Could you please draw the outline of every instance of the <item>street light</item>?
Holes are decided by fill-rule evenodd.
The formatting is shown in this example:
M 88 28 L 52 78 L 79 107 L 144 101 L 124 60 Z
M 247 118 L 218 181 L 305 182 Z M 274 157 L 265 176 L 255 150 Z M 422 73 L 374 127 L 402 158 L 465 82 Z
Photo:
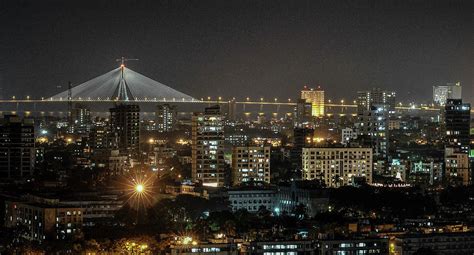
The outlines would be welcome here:
M 137 184 L 135 188 L 135 191 L 138 193 L 142 193 L 144 191 L 144 187 L 143 184 Z

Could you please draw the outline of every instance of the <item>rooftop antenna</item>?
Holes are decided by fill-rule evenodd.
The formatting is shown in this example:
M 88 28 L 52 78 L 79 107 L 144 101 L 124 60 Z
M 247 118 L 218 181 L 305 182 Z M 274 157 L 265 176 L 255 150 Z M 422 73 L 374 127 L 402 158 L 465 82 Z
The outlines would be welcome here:
M 130 61 L 137 61 L 140 59 L 135 59 L 122 57 L 118 59 L 116 59 L 116 62 L 121 62 L 121 63 L 120 67 L 122 68 L 122 71 L 125 66 L 125 62 Z

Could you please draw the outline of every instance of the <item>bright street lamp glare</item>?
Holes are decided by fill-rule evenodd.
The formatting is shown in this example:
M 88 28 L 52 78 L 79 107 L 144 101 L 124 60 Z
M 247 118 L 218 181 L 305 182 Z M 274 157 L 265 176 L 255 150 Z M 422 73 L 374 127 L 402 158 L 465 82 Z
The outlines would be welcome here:
M 141 184 L 137 184 L 135 188 L 136 192 L 140 193 L 144 191 L 144 186 Z

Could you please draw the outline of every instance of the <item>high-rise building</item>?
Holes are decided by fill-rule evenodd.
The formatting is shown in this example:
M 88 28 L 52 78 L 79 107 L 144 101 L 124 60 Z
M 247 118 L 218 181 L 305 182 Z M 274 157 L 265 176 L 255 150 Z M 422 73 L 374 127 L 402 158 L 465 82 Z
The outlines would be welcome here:
M 387 109 L 391 112 L 395 110 L 396 102 L 396 93 L 392 91 L 385 91 L 378 88 L 374 88 L 369 91 L 357 91 L 357 104 L 358 114 L 366 110 L 370 110 L 373 105 L 387 105 Z
M 297 169 L 301 169 L 302 163 L 301 158 L 302 154 L 302 150 L 304 147 L 308 147 L 312 145 L 313 140 L 314 136 L 314 130 L 313 128 L 305 127 L 296 127 L 298 128 L 294 128 L 293 137 L 293 146 L 290 151 L 291 157 L 290 156 L 291 162 L 293 167 Z
M 311 122 L 312 116 L 312 104 L 308 102 L 304 99 L 299 99 L 295 108 L 295 112 L 294 125 L 296 127 L 301 127 L 306 125 Z
M 319 117 L 320 117 L 324 116 L 325 112 L 325 92 L 318 85 L 317 89 L 309 88 L 308 89 L 305 85 L 302 91 L 301 89 L 301 98 L 312 105 L 312 116 Z
M 433 86 L 433 102 L 437 105 L 442 106 L 446 105 L 448 99 L 462 99 L 462 87 L 459 81 L 458 83 L 448 83 L 445 85 L 439 85 Z
M 337 187 L 352 184 L 360 178 L 365 180 L 366 183 L 372 183 L 372 148 L 323 148 L 317 147 L 315 148 L 303 148 L 302 160 L 303 164 L 302 178 L 305 180 L 319 180 L 329 187 Z
M 29 176 L 33 174 L 35 159 L 35 148 L 34 125 L 33 120 L 27 119 L 22 120 L 21 118 L 15 115 L 6 115 L 0 125 L 0 178 L 16 179 Z
M 177 106 L 167 104 L 157 105 L 156 120 L 156 129 L 160 132 L 169 132 L 174 130 L 176 125 L 177 117 Z
M 72 122 L 71 128 L 68 130 L 72 133 L 81 134 L 88 134 L 90 130 L 91 124 L 91 115 L 90 111 L 86 106 L 82 105 L 76 105 L 72 110 L 71 114 Z
M 119 104 L 110 109 L 110 115 L 111 135 L 115 135 L 116 139 L 116 143 L 115 147 L 124 152 L 127 152 L 134 155 L 138 155 L 139 151 L 140 122 L 140 109 L 138 105 L 128 104 Z
M 233 146 L 232 161 L 232 181 L 233 185 L 238 185 L 242 183 L 251 181 L 262 182 L 270 183 L 270 146 Z
M 201 182 L 205 186 L 219 187 L 224 186 L 226 179 L 225 172 L 224 149 L 224 121 L 220 111 L 220 107 L 217 105 L 215 106 L 206 108 L 204 113 L 195 113 L 192 118 L 192 177 L 194 182 Z
M 455 147 L 459 148 L 463 152 L 468 153 L 469 149 L 470 139 L 470 113 L 471 107 L 469 103 L 463 103 L 461 99 L 448 99 L 445 106 L 445 110 L 444 114 L 446 134 L 447 146 L 451 147 Z
M 372 105 L 370 110 L 364 110 L 358 114 L 357 127 L 357 135 L 359 136 L 368 137 L 370 140 L 376 156 L 380 158 L 386 158 L 388 154 L 388 122 L 389 110 L 387 109 L 387 105 Z

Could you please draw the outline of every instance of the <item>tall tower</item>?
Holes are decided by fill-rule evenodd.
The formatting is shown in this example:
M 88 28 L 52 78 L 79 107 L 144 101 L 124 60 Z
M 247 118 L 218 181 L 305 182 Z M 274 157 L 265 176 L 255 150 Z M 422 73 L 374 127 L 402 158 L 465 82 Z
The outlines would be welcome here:
M 34 127 L 33 120 L 27 120 L 29 119 L 21 120 L 17 115 L 6 115 L 0 125 L 0 178 L 6 178 L 13 179 L 26 177 L 33 174 L 35 158 L 34 135 Z
M 223 117 L 220 111 L 220 107 L 218 105 L 206 108 L 204 113 L 197 113 L 193 115 L 192 120 L 192 177 L 194 182 L 201 182 L 205 186 L 220 187 L 224 186 L 226 178 L 225 173 L 224 148 L 224 136 Z
M 470 139 L 470 111 L 471 107 L 469 103 L 463 103 L 461 99 L 448 99 L 445 108 L 445 116 L 446 142 L 448 147 L 454 147 L 460 149 L 463 153 L 468 153 L 469 149 Z
M 136 156 L 139 152 L 140 120 L 140 109 L 138 105 L 132 104 L 127 104 L 121 103 L 110 109 L 110 122 L 111 128 L 110 130 L 111 134 L 116 136 L 117 140 L 116 147 L 120 150 Z
M 167 104 L 157 105 L 156 120 L 156 129 L 160 132 L 169 132 L 174 130 L 176 125 L 177 117 L 177 107 L 173 105 Z
M 307 88 L 306 85 L 301 92 L 301 98 L 312 105 L 312 116 L 316 117 L 320 117 L 324 116 L 325 112 L 325 94 L 324 89 L 323 91 L 319 85 L 316 89 L 311 88 Z

